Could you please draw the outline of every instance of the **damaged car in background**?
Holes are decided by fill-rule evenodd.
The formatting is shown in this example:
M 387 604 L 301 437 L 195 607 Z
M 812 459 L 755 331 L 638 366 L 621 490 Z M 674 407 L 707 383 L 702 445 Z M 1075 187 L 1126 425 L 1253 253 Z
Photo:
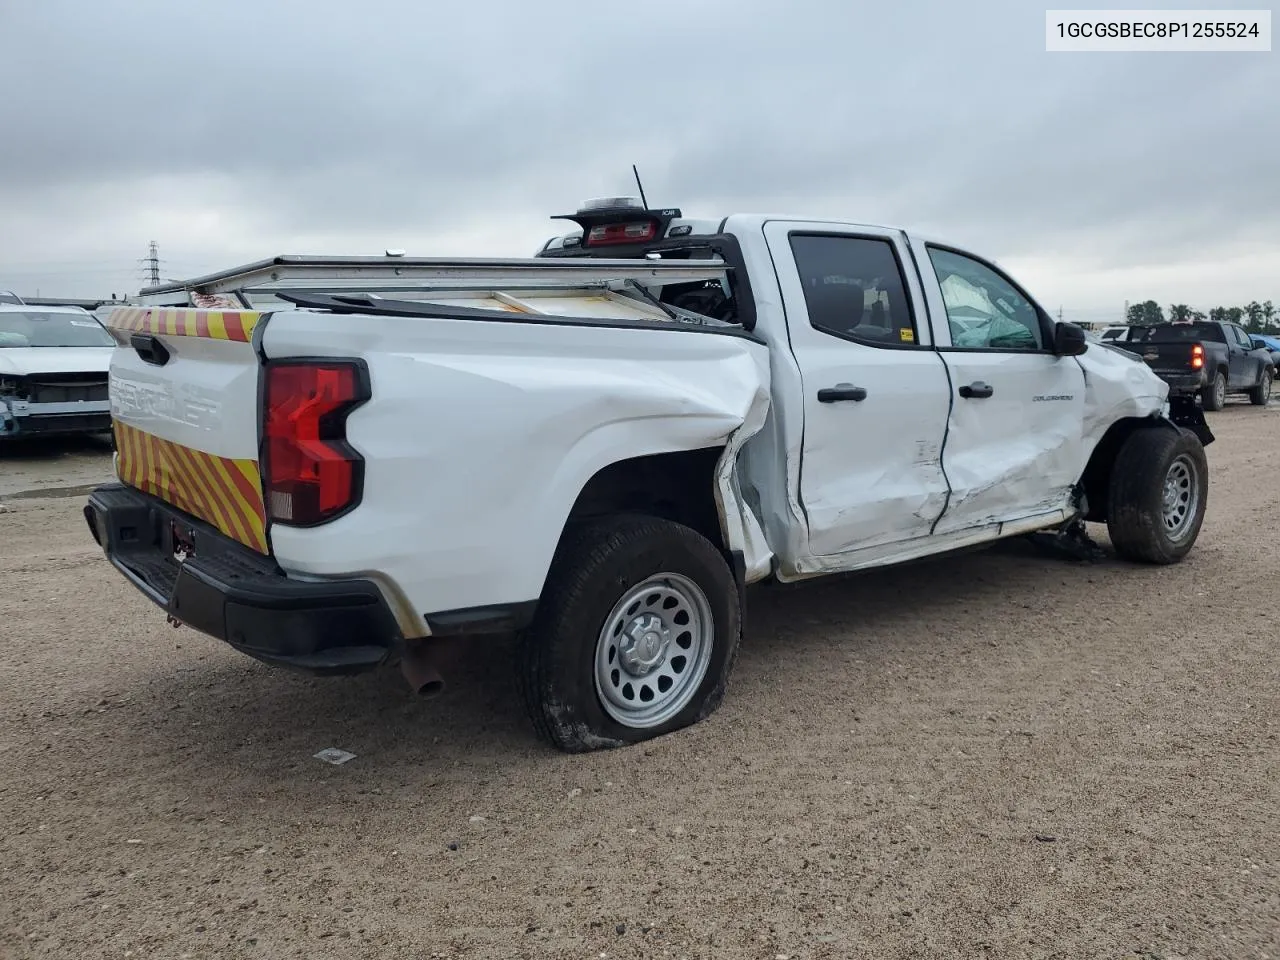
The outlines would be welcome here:
M 1195 545 L 1208 503 L 1207 424 L 1191 397 L 1177 397 L 1139 358 L 1086 339 L 1080 327 L 1055 321 L 1008 272 L 980 254 L 899 229 L 834 220 L 744 215 L 705 220 L 615 197 L 566 215 L 579 229 L 548 241 L 534 258 L 504 260 L 284 257 L 142 292 L 142 305 L 103 311 L 118 345 L 110 366 L 119 481 L 94 490 L 84 510 L 89 530 L 117 570 L 170 616 L 266 663 L 314 673 L 350 673 L 399 662 L 414 691 L 441 690 L 440 639 L 516 632 L 515 671 L 535 731 L 563 751 L 633 744 L 703 720 L 723 700 L 742 633 L 744 588 L 769 579 L 788 582 L 914 560 L 1032 534 L 1076 556 L 1096 550 L 1084 522 L 1105 522 L 1116 554 L 1147 565 L 1179 562 Z
M 93 315 L 80 308 L 0 304 L 0 442 L 8 438 L 80 433 L 105 433 L 111 429 L 108 389 L 108 370 L 116 341 Z

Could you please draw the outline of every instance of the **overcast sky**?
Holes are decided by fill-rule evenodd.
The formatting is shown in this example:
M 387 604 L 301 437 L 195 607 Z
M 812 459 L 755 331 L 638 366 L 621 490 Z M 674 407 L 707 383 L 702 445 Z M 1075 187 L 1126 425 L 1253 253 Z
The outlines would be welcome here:
M 562 226 L 546 219 L 591 196 L 633 192 L 629 164 L 638 163 L 650 202 L 713 217 L 735 212 L 796 213 L 911 226 L 953 238 L 1001 260 L 1049 307 L 1077 319 L 1101 319 L 1146 296 L 1205 307 L 1280 296 L 1280 54 L 1046 54 L 1043 4 L 1018 1 L 652 0 L 642 3 L 564 0 L 217 2 L 0 0 L 0 288 L 68 297 L 137 291 L 148 240 L 159 241 L 164 276 L 187 276 L 281 253 L 379 254 L 390 245 L 417 255 L 529 255 Z M 1228 8 L 1233 4 L 1164 2 L 1163 7 Z

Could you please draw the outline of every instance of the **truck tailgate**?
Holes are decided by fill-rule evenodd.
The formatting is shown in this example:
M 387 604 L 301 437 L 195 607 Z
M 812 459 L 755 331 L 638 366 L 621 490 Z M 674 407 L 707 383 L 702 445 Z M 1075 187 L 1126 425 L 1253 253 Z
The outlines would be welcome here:
M 1176 374 L 1184 374 L 1200 369 L 1192 364 L 1192 349 L 1200 344 L 1185 342 L 1159 342 L 1139 343 L 1119 342 L 1114 345 L 1134 354 L 1144 361 L 1158 375 L 1165 373 Z
M 110 397 L 117 451 L 118 480 L 211 524 L 227 536 L 260 553 L 268 553 L 263 493 L 259 465 L 259 363 L 252 339 L 263 314 L 251 311 L 151 308 L 115 308 L 102 320 L 118 342 L 110 367 Z

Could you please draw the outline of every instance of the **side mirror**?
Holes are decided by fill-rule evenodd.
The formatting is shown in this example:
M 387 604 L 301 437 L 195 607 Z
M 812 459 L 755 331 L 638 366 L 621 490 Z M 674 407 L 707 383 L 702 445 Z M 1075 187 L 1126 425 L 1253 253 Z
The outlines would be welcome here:
M 1087 338 L 1083 329 L 1075 324 L 1064 322 L 1057 322 L 1054 328 L 1054 353 L 1060 356 L 1077 356 L 1085 353 L 1089 346 Z

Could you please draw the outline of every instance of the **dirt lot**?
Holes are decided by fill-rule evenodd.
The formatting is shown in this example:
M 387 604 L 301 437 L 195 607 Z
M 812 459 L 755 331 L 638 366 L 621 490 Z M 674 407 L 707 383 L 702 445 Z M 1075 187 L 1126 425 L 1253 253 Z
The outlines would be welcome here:
M 0 956 L 76 958 L 779 957 L 1280 957 L 1280 699 L 1279 411 L 1234 404 L 1212 417 L 1210 517 L 1194 554 L 1176 569 L 1078 565 L 1044 557 L 1018 543 L 960 560 L 752 594 L 749 631 L 726 705 L 705 724 L 644 747 L 571 758 L 541 748 L 529 736 L 507 669 L 510 648 L 501 641 L 468 647 L 442 699 L 412 701 L 398 673 L 320 681 L 268 670 L 189 630 L 176 630 L 104 562 L 83 526 L 79 486 L 109 472 L 109 456 L 91 445 L 29 450 L 0 460 L 0 554 L 4 565 L 0 673 Z M 358 755 L 341 767 L 312 758 L 330 745 Z

